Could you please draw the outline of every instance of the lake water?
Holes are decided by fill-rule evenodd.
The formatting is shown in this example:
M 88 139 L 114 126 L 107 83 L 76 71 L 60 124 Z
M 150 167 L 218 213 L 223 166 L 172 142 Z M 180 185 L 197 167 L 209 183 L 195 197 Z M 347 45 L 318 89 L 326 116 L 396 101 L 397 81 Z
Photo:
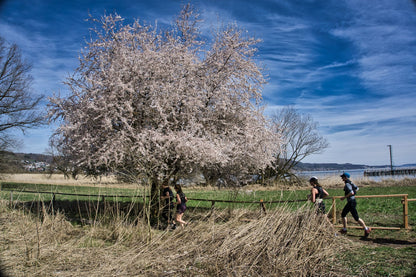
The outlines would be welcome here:
M 399 180 L 407 178 L 416 178 L 416 175 L 401 175 L 373 176 L 368 176 L 364 177 L 364 171 L 369 169 L 355 169 L 353 170 L 339 170 L 317 171 L 307 171 L 297 172 L 296 174 L 299 176 L 310 177 L 314 176 L 318 178 L 337 177 L 338 177 L 344 172 L 348 172 L 351 176 L 351 180 L 358 179 L 363 179 L 363 178 L 374 181 L 380 181 L 384 180 L 389 179 Z

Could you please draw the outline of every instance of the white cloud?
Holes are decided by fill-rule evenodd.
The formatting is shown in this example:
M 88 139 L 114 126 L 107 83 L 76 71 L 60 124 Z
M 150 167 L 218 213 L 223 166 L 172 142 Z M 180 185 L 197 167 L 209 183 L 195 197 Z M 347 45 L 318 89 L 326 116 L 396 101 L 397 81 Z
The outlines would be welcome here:
M 397 163 L 413 163 L 416 150 L 414 145 L 416 112 L 413 105 L 416 97 L 416 14 L 412 1 L 398 0 L 363 1 L 359 0 L 329 1 L 322 5 L 317 2 L 304 2 L 300 5 L 294 2 L 246 1 L 213 1 L 209 0 L 196 4 L 205 22 L 201 31 L 208 37 L 212 29 L 224 24 L 236 22 L 238 26 L 248 30 L 248 34 L 264 40 L 260 44 L 259 61 L 266 65 L 271 80 L 264 90 L 264 96 L 269 102 L 265 113 L 269 114 L 283 105 L 290 104 L 301 111 L 310 114 L 320 125 L 321 133 L 328 138 L 331 146 L 324 154 L 313 156 L 309 159 L 318 162 L 344 162 L 374 164 L 387 163 L 387 145 L 392 144 Z M 154 1 L 143 1 L 132 6 L 128 1 L 118 3 L 109 1 L 89 7 L 70 4 L 52 16 L 24 18 L 12 25 L 2 13 L 0 17 L 0 28 L 4 37 L 20 46 L 25 56 L 33 62 L 34 89 L 44 95 L 64 88 L 62 81 L 78 64 L 77 58 L 84 39 L 88 34 L 89 23 L 82 22 L 91 7 L 93 15 L 100 16 L 105 9 L 111 12 L 115 11 L 130 20 L 134 17 L 152 24 L 157 19 L 159 26 L 171 23 L 180 9 L 178 2 Z M 42 151 L 47 142 L 41 131 L 31 131 L 25 139 L 27 152 Z M 29 8 L 42 13 L 46 2 L 40 0 Z M 52 27 L 56 24 L 62 27 L 59 33 Z M 59 1 L 53 4 L 59 7 L 65 3 Z M 242 5 L 248 6 L 253 10 L 241 9 Z M 18 16 L 21 11 L 14 11 L 13 17 Z

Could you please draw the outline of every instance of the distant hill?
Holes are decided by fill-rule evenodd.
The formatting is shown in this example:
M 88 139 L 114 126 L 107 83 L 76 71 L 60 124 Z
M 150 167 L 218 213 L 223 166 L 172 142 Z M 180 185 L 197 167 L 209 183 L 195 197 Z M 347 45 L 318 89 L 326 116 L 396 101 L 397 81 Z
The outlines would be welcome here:
M 331 170 L 344 170 L 361 169 L 371 167 L 367 165 L 346 163 L 344 164 L 330 163 L 304 163 L 300 162 L 295 169 L 298 170 L 308 171 Z M 26 153 L 10 153 L 13 157 L 14 160 L 22 160 L 32 162 L 44 162 L 51 163 L 53 158 L 49 155 L 40 154 Z
M 332 163 L 299 163 L 295 168 L 295 170 L 304 171 L 315 171 L 336 170 L 350 170 L 359 169 L 380 168 L 388 168 L 391 166 L 389 165 L 381 165 L 375 166 L 360 164 L 356 164 L 346 163 L 342 164 Z M 394 165 L 394 167 L 416 167 L 416 164 L 404 164 L 402 165 Z
M 416 164 L 405 164 L 400 167 L 416 167 Z
M 16 153 L 5 151 L 0 152 L 0 173 L 10 173 L 27 172 L 27 166 L 31 164 L 42 163 L 50 164 L 52 161 L 52 156 L 48 155 L 41 154 L 27 153 Z
M 373 167 L 367 165 L 359 164 L 343 163 L 345 164 L 329 163 L 304 163 L 300 162 L 295 168 L 295 170 L 304 171 L 315 171 L 336 170 L 344 170 L 363 169 Z
M 31 153 L 12 153 L 17 160 L 23 160 L 31 162 L 42 162 L 51 163 L 52 161 L 52 156 L 50 155 L 41 154 Z

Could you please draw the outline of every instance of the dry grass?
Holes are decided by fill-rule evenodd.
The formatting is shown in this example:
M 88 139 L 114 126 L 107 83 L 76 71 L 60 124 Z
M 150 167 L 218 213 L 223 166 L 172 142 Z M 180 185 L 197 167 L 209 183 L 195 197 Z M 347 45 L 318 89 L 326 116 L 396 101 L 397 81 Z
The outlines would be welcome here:
M 381 181 L 377 182 L 369 179 L 368 178 L 364 178 L 360 180 L 360 185 L 364 186 L 373 187 L 400 187 L 415 186 L 416 184 L 416 178 L 405 178 L 398 180 L 397 180 L 390 178 L 386 178 Z
M 60 185 L 83 186 L 109 187 L 112 188 L 137 188 L 138 184 L 126 183 L 122 183 L 113 176 L 104 176 L 96 179 L 80 175 L 76 180 L 71 178 L 65 178 L 63 174 L 55 174 L 51 175 L 47 174 L 2 174 L 0 177 L 0 181 L 22 183 L 30 183 Z M 405 178 L 398 181 L 393 179 L 385 178 L 380 181 L 373 181 L 366 177 L 354 178 L 353 182 L 359 186 L 376 187 L 407 186 L 416 185 L 416 178 Z M 255 184 L 242 187 L 240 190 L 247 191 L 258 191 L 281 190 L 301 190 L 311 188 L 306 178 L 301 184 L 293 185 L 285 183 L 276 183 L 272 186 L 264 186 L 259 184 Z M 339 176 L 330 176 L 328 177 L 320 178 L 321 185 L 325 188 L 342 188 L 344 185 Z M 218 190 L 218 187 L 206 186 L 194 186 L 187 189 L 196 190 L 202 190 L 206 191 L 213 190 Z
M 391 178 L 383 178 L 378 181 L 374 181 L 367 177 L 362 177 L 358 178 L 352 178 L 352 180 L 355 184 L 359 186 L 370 187 L 383 187 L 406 186 L 411 186 L 416 185 L 416 178 L 405 178 L 398 180 Z M 340 177 L 336 176 L 327 176 L 329 177 L 320 178 L 319 183 L 325 188 L 331 188 L 338 189 L 343 188 L 344 184 Z M 311 187 L 306 180 L 304 185 L 300 187 L 302 189 Z
M 334 236 L 335 231 L 329 222 L 305 207 L 295 212 L 283 208 L 269 214 L 261 216 L 257 213 L 244 210 L 217 212 L 210 216 L 207 215 L 197 222 L 192 222 L 186 228 L 173 231 L 159 231 L 150 229 L 140 221 L 137 225 L 127 224 L 122 218 L 116 219 L 105 226 L 98 223 L 90 226 L 72 226 L 61 214 L 51 215 L 42 212 L 41 219 L 7 207 L 7 201 L 2 201 L 0 205 L 1 236 L 0 240 L 1 258 L 5 272 L 11 276 L 289 276 L 337 276 L 340 271 L 330 267 L 337 251 L 346 245 L 344 238 Z
M 21 173 L 19 174 L 2 174 L 0 177 L 1 181 L 21 183 L 42 184 L 62 185 L 81 186 L 113 187 L 116 188 L 134 188 L 138 184 L 130 184 L 122 183 L 113 176 L 104 176 L 97 179 L 81 175 L 77 177 L 77 179 L 70 178 L 66 178 L 63 174 L 55 174 L 27 173 Z

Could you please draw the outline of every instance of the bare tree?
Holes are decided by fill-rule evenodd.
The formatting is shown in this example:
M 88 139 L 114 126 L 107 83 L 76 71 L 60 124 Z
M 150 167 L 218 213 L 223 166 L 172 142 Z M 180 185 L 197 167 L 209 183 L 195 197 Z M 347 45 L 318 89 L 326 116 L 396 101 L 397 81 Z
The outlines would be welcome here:
M 312 117 L 307 114 L 302 114 L 292 107 L 288 106 L 273 114 L 272 119 L 275 133 L 279 135 L 283 141 L 280 151 L 276 154 L 274 162 L 269 175 L 273 174 L 280 178 L 286 176 L 293 177 L 292 170 L 296 165 L 306 157 L 313 154 L 318 154 L 325 150 L 329 145 L 326 139 L 319 134 L 317 122 L 314 122 Z
M 32 128 L 44 123 L 44 115 L 36 109 L 43 96 L 34 97 L 30 88 L 32 78 L 30 74 L 31 66 L 23 60 L 19 49 L 16 44 L 9 45 L 4 39 L 0 37 L 0 150 L 4 150 L 12 147 L 18 142 L 10 135 L 9 131 L 13 129 L 19 129 L 24 132 L 25 129 Z
M 200 21 L 195 11 L 188 4 L 182 11 L 170 30 L 161 31 L 151 26 L 144 26 L 137 20 L 131 25 L 123 25 L 123 19 L 117 15 L 105 16 L 96 21 L 102 27 L 95 29 L 95 38 L 87 46 L 80 60 L 80 65 L 67 83 L 72 93 L 68 98 L 52 97 L 50 113 L 52 119 L 61 119 L 62 123 L 52 138 L 62 151 L 71 155 L 75 166 L 91 169 L 107 169 L 144 178 L 150 184 L 153 201 L 157 198 L 159 185 L 162 180 L 183 173 L 188 173 L 196 169 L 215 167 L 232 168 L 236 171 L 247 172 L 253 168 L 264 168 L 271 162 L 279 142 L 268 127 L 260 107 L 262 86 L 265 82 L 260 68 L 253 60 L 257 40 L 244 36 L 244 32 L 233 26 L 218 30 L 211 44 L 203 40 L 198 28 Z

